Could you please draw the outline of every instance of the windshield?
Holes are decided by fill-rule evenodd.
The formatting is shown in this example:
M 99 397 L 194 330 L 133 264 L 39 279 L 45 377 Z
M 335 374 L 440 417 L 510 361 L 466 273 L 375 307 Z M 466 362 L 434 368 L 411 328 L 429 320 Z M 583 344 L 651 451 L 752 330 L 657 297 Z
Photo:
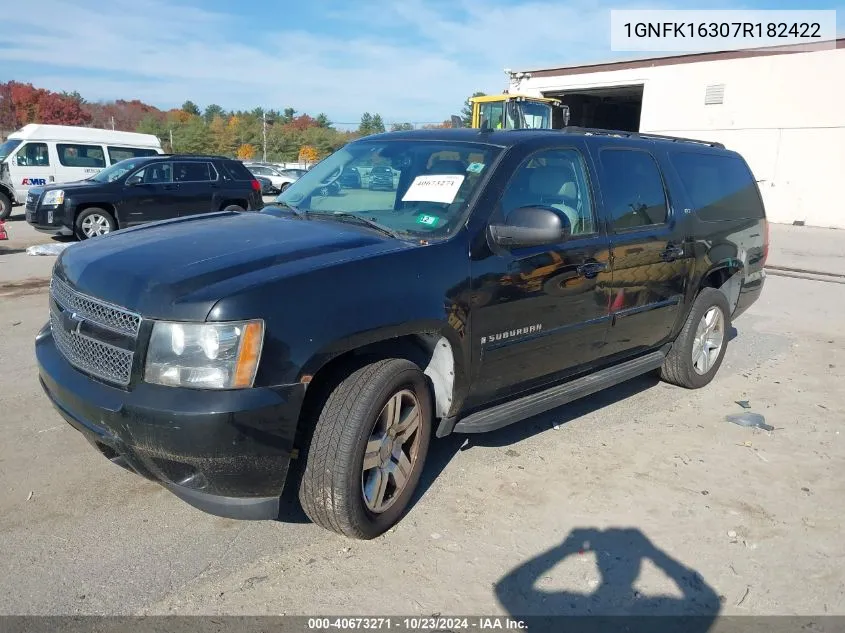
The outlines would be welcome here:
M 10 139 L 1 144 L 0 145 L 0 161 L 2 161 L 9 156 L 9 154 L 23 141 L 14 139 Z
M 145 162 L 134 159 L 125 159 L 114 164 L 87 179 L 88 180 L 103 183 L 107 183 L 115 181 L 130 171 L 135 169 Z
M 359 141 L 348 144 L 313 167 L 276 198 L 277 202 L 295 207 L 300 212 L 328 217 L 332 214 L 353 214 L 381 225 L 405 238 L 435 239 L 449 237 L 461 225 L 467 205 L 502 149 L 490 145 L 422 140 L 392 140 L 388 141 Z M 360 177 L 341 177 L 352 172 L 353 167 Z
M 524 120 L 524 127 L 530 129 L 551 129 L 551 106 L 547 104 L 534 102 L 522 102 L 520 104 Z

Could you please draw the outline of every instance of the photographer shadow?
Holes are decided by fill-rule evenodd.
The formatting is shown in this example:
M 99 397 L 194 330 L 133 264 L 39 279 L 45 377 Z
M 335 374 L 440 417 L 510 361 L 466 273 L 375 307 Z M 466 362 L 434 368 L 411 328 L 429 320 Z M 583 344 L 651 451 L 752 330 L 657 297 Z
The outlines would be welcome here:
M 605 529 L 581 528 L 573 530 L 562 543 L 513 569 L 494 586 L 497 599 L 513 618 L 523 620 L 530 631 L 559 631 L 569 627 L 578 631 L 649 631 L 676 630 L 688 633 L 703 633 L 711 628 L 722 606 L 717 592 L 694 570 L 685 566 L 655 546 L 640 530 L 633 528 L 613 528 Z M 543 591 L 536 586 L 555 566 L 569 557 L 594 554 L 600 577 L 599 584 L 593 591 L 586 593 L 571 591 Z M 671 595 L 645 596 L 633 588 L 644 564 L 648 559 L 678 587 L 682 597 Z

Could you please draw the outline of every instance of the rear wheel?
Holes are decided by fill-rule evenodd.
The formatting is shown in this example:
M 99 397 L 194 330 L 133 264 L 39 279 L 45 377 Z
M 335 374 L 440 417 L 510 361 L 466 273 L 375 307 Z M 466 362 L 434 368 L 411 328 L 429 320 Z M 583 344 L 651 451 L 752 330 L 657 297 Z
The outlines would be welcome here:
M 5 193 L 0 192 L 0 220 L 5 220 L 9 218 L 11 214 L 12 209 L 12 205 L 11 200 Z
M 683 327 L 661 369 L 661 377 L 664 381 L 687 388 L 694 389 L 703 387 L 710 383 L 715 376 L 721 364 L 728 345 L 728 335 L 731 326 L 729 305 L 725 296 L 722 292 L 713 288 L 704 288 L 697 297 Z
M 285 192 L 290 185 L 290 183 L 283 183 L 280 188 L 279 191 L 281 193 Z
M 231 211 L 242 212 L 246 210 L 241 206 L 236 204 L 231 204 L 226 206 L 223 210 L 226 211 Z
M 371 539 L 383 533 L 398 521 L 406 509 L 416 489 L 427 453 L 431 432 L 432 402 L 425 376 L 415 364 L 403 359 L 379 360 L 356 370 L 339 383 L 329 395 L 319 415 L 308 450 L 299 490 L 299 499 L 306 514 L 317 525 L 352 538 Z
M 117 226 L 115 219 L 109 212 L 101 208 L 91 207 L 81 212 L 77 217 L 75 224 L 75 234 L 78 239 L 83 240 L 105 235 L 116 230 Z

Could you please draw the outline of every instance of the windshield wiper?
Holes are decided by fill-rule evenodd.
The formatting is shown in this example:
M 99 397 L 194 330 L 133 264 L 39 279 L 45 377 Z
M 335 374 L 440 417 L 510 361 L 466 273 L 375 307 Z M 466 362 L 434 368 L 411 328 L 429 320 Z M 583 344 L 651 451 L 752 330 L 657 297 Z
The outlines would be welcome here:
M 320 211 L 308 210 L 306 213 L 310 214 L 321 215 L 338 218 L 343 220 L 348 219 L 362 223 L 387 235 L 396 239 L 401 239 L 400 234 L 397 232 L 371 219 L 350 212 L 332 211 Z
M 304 217 L 304 213 L 298 208 L 286 202 L 274 200 L 272 204 L 278 206 L 284 207 L 290 209 L 296 216 L 300 218 Z

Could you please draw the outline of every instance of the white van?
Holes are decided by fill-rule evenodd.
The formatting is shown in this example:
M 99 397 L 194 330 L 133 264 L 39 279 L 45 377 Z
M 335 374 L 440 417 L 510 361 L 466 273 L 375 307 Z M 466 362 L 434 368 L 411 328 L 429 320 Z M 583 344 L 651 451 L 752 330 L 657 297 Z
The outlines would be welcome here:
M 0 145 L 0 220 L 10 216 L 12 206 L 25 203 L 28 190 L 33 186 L 82 180 L 123 159 L 164 153 L 159 139 L 153 135 L 84 127 L 38 124 L 30 124 L 9 135 L 6 141 Z

